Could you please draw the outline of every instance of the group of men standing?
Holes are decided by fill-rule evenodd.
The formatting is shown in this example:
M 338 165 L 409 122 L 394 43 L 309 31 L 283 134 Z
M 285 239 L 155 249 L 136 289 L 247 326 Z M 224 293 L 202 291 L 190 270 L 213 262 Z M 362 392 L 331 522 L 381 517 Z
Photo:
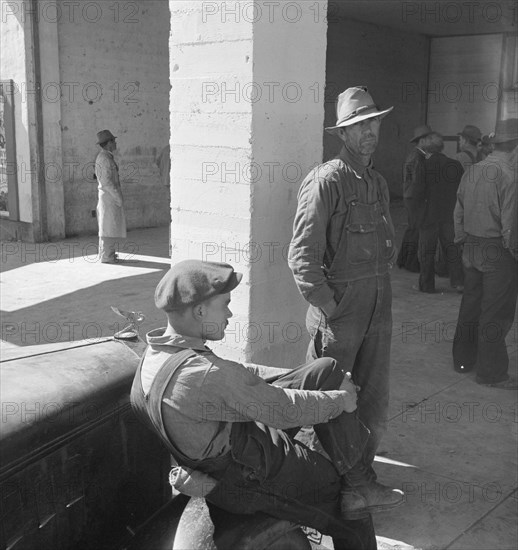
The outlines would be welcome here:
M 485 140 L 477 126 L 467 125 L 459 134 L 459 151 L 454 159 L 442 154 L 443 138 L 426 125 L 416 128 L 411 142 L 416 145 L 406 159 L 403 170 L 403 195 L 408 221 L 398 258 L 398 265 L 419 274 L 418 290 L 427 293 L 435 293 L 435 269 L 441 256 L 452 287 L 463 294 L 453 346 L 454 369 L 458 372 L 470 372 L 476 369 L 476 381 L 481 384 L 507 389 L 516 389 L 518 385 L 508 374 L 508 358 L 505 341 L 514 319 L 517 295 L 517 198 L 516 153 L 518 142 L 518 119 L 508 119 L 498 122 L 494 135 Z
M 435 293 L 435 274 L 449 275 L 451 287 L 459 292 L 463 292 L 463 274 L 460 248 L 455 244 L 453 220 L 453 213 L 457 198 L 457 190 L 462 176 L 468 167 L 481 159 L 481 153 L 476 146 L 481 140 L 481 131 L 474 126 L 468 125 L 458 134 L 459 152 L 453 159 L 443 154 L 444 144 L 443 136 L 426 125 L 416 127 L 411 141 L 415 146 L 406 158 L 403 168 L 403 199 L 408 219 L 408 225 L 403 238 L 397 262 L 398 266 L 420 274 L 417 290 L 426 293 Z

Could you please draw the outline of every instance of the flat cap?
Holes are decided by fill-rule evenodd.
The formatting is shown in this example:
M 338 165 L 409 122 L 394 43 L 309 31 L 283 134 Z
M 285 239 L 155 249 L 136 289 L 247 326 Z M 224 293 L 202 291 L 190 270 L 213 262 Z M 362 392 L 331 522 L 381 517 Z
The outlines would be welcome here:
M 178 310 L 188 306 L 192 306 L 209 299 L 219 294 L 230 292 L 237 287 L 242 278 L 242 274 L 235 272 L 232 266 L 226 263 L 208 262 L 197 260 L 186 260 L 177 263 L 171 267 L 158 284 L 155 293 L 155 305 L 166 312 Z

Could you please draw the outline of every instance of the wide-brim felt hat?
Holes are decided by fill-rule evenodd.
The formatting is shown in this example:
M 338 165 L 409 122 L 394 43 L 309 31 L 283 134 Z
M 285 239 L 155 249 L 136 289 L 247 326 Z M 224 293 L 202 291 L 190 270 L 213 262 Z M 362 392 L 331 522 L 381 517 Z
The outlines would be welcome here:
M 335 126 L 325 128 L 330 134 L 336 134 L 338 129 L 344 127 L 349 126 L 364 120 L 375 117 L 383 117 L 393 110 L 393 106 L 385 110 L 380 110 L 373 100 L 366 86 L 354 87 L 349 88 L 339 95 L 336 106 L 337 121 Z
M 462 131 L 456 135 L 462 136 L 469 140 L 473 142 L 477 142 L 482 139 L 482 135 L 481 131 L 478 127 L 471 125 L 466 125 Z
M 410 141 L 411 143 L 415 143 L 416 142 L 421 138 L 425 137 L 433 133 L 433 131 L 430 126 L 426 125 L 422 125 L 415 128 L 413 137 Z
M 97 133 L 97 144 L 102 144 L 117 138 L 113 135 L 110 130 L 102 130 Z
M 518 140 L 518 118 L 511 118 L 509 119 L 501 120 L 497 122 L 496 128 L 494 134 L 490 138 L 490 143 L 502 143 L 510 141 Z

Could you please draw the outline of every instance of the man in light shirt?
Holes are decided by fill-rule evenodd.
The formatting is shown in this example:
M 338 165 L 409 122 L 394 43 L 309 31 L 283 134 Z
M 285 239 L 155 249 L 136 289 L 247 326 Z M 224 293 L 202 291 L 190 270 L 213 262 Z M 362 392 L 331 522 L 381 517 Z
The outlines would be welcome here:
M 459 139 L 459 148 L 460 152 L 454 157 L 462 164 L 464 171 L 465 171 L 472 165 L 480 160 L 478 145 L 480 143 L 482 136 L 480 129 L 473 125 L 466 125 L 462 131 L 458 133 Z
M 518 286 L 518 255 L 517 176 L 515 160 L 518 144 L 518 119 L 507 119 L 498 122 L 495 135 L 492 139 L 494 150 L 486 159 L 470 167 L 461 179 L 454 213 L 455 233 L 455 242 L 463 246 L 464 288 L 453 345 L 454 369 L 459 372 L 468 372 L 475 370 L 477 383 L 490 387 L 505 389 L 518 389 L 517 380 L 508 374 L 509 362 L 505 339 L 512 325 L 516 306 Z

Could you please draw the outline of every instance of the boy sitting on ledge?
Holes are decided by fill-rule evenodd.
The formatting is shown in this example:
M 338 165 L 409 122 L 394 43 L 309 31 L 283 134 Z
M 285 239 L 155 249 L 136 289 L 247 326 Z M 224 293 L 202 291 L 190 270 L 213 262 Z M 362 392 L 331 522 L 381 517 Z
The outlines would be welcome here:
M 229 308 L 230 294 L 243 278 L 229 264 L 188 260 L 175 264 L 157 285 L 154 304 L 167 315 L 167 327 L 152 331 L 147 335 L 148 349 L 136 374 L 132 390 L 132 401 L 136 410 L 158 434 L 181 467 L 204 476 L 204 497 L 209 504 L 235 514 L 251 514 L 259 512 L 314 528 L 333 537 L 335 544 L 349 540 L 367 550 L 377 547 L 370 513 L 395 507 L 403 503 L 403 493 L 372 480 L 359 460 L 370 433 L 356 417 L 357 388 L 333 358 L 318 359 L 292 370 L 272 369 L 273 375 L 264 380 L 242 364 L 217 357 L 206 345 L 207 340 L 222 340 L 232 312 Z M 329 459 L 294 439 L 301 426 L 312 425 Z

